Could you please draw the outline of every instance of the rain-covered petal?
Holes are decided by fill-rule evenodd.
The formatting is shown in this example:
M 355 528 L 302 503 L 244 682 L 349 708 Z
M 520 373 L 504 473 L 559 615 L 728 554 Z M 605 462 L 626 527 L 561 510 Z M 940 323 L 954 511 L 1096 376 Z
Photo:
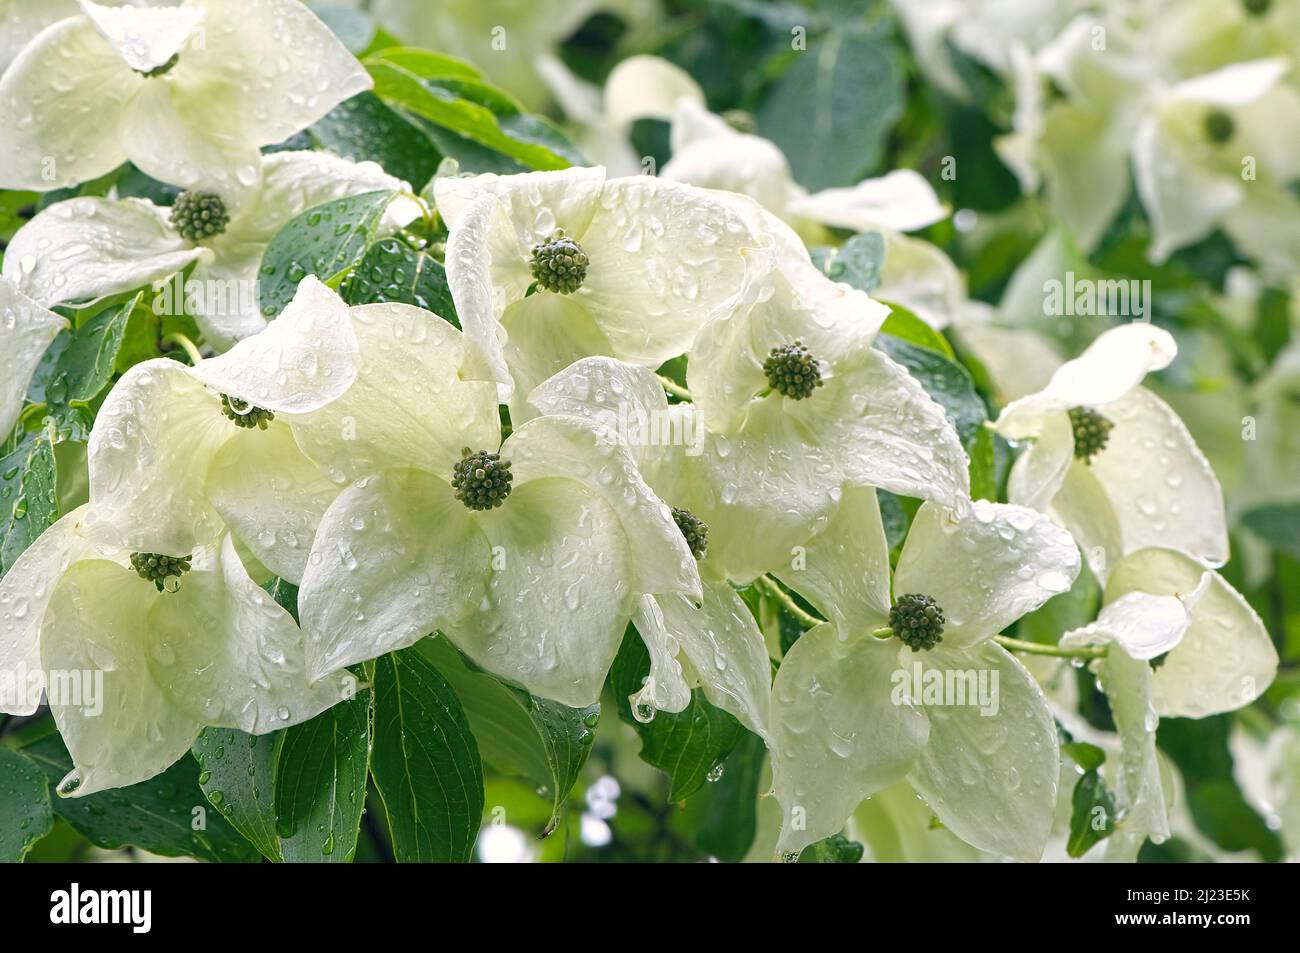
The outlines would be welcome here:
M 1124 653 L 1112 652 L 1099 664 L 1099 678 L 1106 694 L 1121 745 L 1120 761 L 1115 793 L 1116 831 L 1107 839 L 1106 860 L 1134 861 L 1143 841 L 1148 837 L 1158 844 L 1169 836 L 1169 827 L 1156 747 L 1156 730 L 1159 720 L 1153 705 L 1153 672 L 1147 661 Z
M 495 386 L 488 382 L 462 379 L 459 374 L 466 348 L 465 338 L 450 324 L 412 305 L 387 303 L 359 306 L 350 310 L 361 362 L 353 385 L 329 405 L 290 420 L 300 447 L 337 482 L 358 479 L 392 466 L 415 466 L 449 479 L 464 447 L 495 452 L 501 440 Z
M 744 251 L 757 246 L 758 240 L 736 212 L 703 191 L 652 177 L 640 176 L 608 181 L 602 189 L 596 213 L 580 241 L 590 261 L 586 279 L 578 293 L 614 349 L 612 356 L 653 367 L 687 351 L 703 319 L 739 291 L 748 273 Z
M 529 415 L 523 400 L 536 386 L 588 355 L 611 353 L 612 347 L 585 306 L 573 297 L 553 294 L 533 294 L 510 305 L 502 315 L 501 325 L 507 336 L 504 353 L 515 397 L 511 400 L 512 421 L 521 422 Z
M 904 235 L 892 234 L 886 236 L 886 254 L 880 273 L 880 283 L 873 293 L 883 301 L 905 307 L 935 329 L 945 329 L 956 321 L 972 306 L 967 297 L 965 277 L 946 253 L 931 243 Z
M 784 399 L 785 413 L 800 423 L 807 442 L 838 468 L 848 483 L 873 486 L 906 496 L 935 501 L 960 511 L 969 499 L 969 464 L 958 434 L 943 409 L 907 370 L 876 348 L 865 348 L 851 366 L 844 367 L 813 397 L 800 401 Z
M 204 249 L 189 246 L 169 225 L 169 212 L 142 198 L 115 200 L 96 197 L 80 197 L 52 204 L 17 231 L 4 256 L 3 273 L 29 296 L 48 306 L 65 302 L 91 300 L 144 287 L 180 271 L 204 255 Z
M 895 596 L 912 593 L 927 594 L 936 600 L 947 618 L 942 640 L 945 647 L 966 648 L 994 636 L 1005 627 L 1070 588 L 1080 569 L 1080 556 L 1072 536 L 1045 515 L 1023 507 L 977 500 L 966 517 L 958 517 L 931 502 L 923 505 L 914 517 L 897 566 L 894 584 Z
M 492 569 L 488 541 L 446 480 L 418 470 L 394 469 L 363 479 L 340 493 L 321 521 L 300 587 L 299 604 L 310 676 L 317 677 L 407 646 L 479 610 Z
M 266 431 L 241 430 L 231 435 L 214 457 L 208 476 L 207 494 L 217 512 L 259 562 L 276 575 L 296 585 L 301 583 L 318 524 L 341 489 L 302 454 L 288 425 L 276 419 Z
M 0 187 L 44 191 L 78 184 L 106 174 L 122 164 L 129 156 L 119 136 L 128 104 L 146 80 L 133 72 L 87 17 L 69 17 L 41 32 L 27 45 L 0 78 L 0 127 L 6 131 L 0 150 Z
M 1147 661 L 1173 649 L 1181 640 L 1191 621 L 1188 610 L 1182 599 L 1171 595 L 1155 595 L 1133 590 L 1104 606 L 1094 623 L 1062 634 L 1060 641 L 1062 647 L 1118 645 L 1129 656 L 1135 659 Z
M 1029 862 L 1039 861 L 1052 826 L 1060 764 L 1056 725 L 1050 709 L 1036 681 L 1008 652 L 992 642 L 960 650 L 944 644 L 925 654 L 923 664 L 929 670 L 966 681 L 983 676 L 994 689 L 992 706 L 949 704 L 924 707 L 930 726 L 928 743 L 908 778 L 945 826 L 964 841 L 982 850 Z
M 193 4 L 175 7 L 160 7 L 110 6 L 82 0 L 81 9 L 104 37 L 110 42 L 129 67 L 138 73 L 146 73 L 161 67 L 177 54 L 204 18 L 204 10 Z
M 790 209 L 792 213 L 814 219 L 826 225 L 858 232 L 874 229 L 908 232 L 923 228 L 948 217 L 949 208 L 940 202 L 933 188 L 923 176 L 912 170 L 898 169 L 878 178 L 865 180 L 852 187 L 825 189 L 794 202 Z
M 794 852 L 839 831 L 861 800 L 905 776 L 925 747 L 930 724 L 901 688 L 898 644 L 861 633 L 842 641 L 832 625 L 826 624 L 805 632 L 784 656 L 773 686 L 771 757 L 775 795 L 783 811 L 780 851 Z
M 77 0 L 6 0 L 4 15 L 0 17 L 0 74 L 12 62 L 26 45 L 45 28 L 63 19 L 74 16 L 81 11 Z
M 1099 411 L 1114 424 L 1105 449 L 1091 457 L 1087 464 L 1109 499 L 1120 529 L 1122 553 L 1152 546 L 1180 549 L 1213 567 L 1226 563 L 1229 551 L 1223 496 L 1216 474 L 1179 417 L 1164 401 L 1140 386 L 1120 400 L 1103 406 Z M 1085 514 L 1072 514 L 1073 521 L 1084 522 Z
M 516 490 L 530 481 L 560 479 L 578 482 L 604 500 L 618 521 L 630 550 L 631 573 L 624 581 L 638 593 L 682 593 L 697 599 L 700 593 L 698 568 L 684 537 L 673 520 L 669 508 L 650 490 L 626 450 L 605 438 L 583 420 L 574 417 L 548 416 L 536 418 L 514 431 L 503 447 L 502 456 L 512 463 Z
M 191 369 L 171 359 L 161 358 L 135 365 L 112 387 L 97 416 L 88 443 L 90 495 L 96 506 L 87 514 L 86 529 L 95 539 L 113 543 L 127 550 L 186 556 L 197 546 L 217 540 L 224 524 L 205 494 L 206 477 L 214 455 L 237 428 L 223 415 L 220 400 L 191 374 Z
M 241 116 L 241 133 L 255 146 L 278 143 L 315 122 L 341 102 L 372 87 L 370 76 L 334 33 L 307 6 L 295 0 L 188 0 L 186 5 L 204 10 L 204 44 L 184 51 L 175 71 L 190 70 L 200 75 L 200 82 L 231 97 Z
M 42 630 L 41 660 L 46 670 L 75 674 L 88 682 L 96 699 L 52 698 L 51 709 L 61 737 L 73 760 L 74 769 L 60 786 L 60 792 L 78 796 L 137 783 L 156 775 L 187 754 L 203 723 L 179 711 L 148 670 L 148 615 L 160 594 L 134 571 L 109 560 L 87 559 L 71 565 L 53 589 Z
M 68 324 L 64 318 L 42 307 L 18 290 L 12 282 L 0 277 L 0 436 L 7 436 L 20 415 L 25 395 L 37 366 L 50 344 Z
M 65 515 L 44 531 L 19 557 L 0 580 L 0 672 L 16 680 L 13 695 L 0 690 L 0 712 L 24 716 L 32 714 L 39 706 L 44 680 L 40 651 L 40 633 L 47 606 L 56 584 L 68 567 L 78 560 L 97 556 L 97 549 L 77 531 L 85 510 L 84 505 Z
M 1191 622 L 1181 642 L 1171 651 L 1154 675 L 1155 706 L 1162 716 L 1199 718 L 1241 708 L 1262 694 L 1276 675 L 1279 656 L 1257 612 L 1217 573 L 1209 571 L 1192 558 L 1175 550 L 1152 548 L 1129 554 L 1114 568 L 1105 586 L 1108 601 L 1132 591 L 1188 597 L 1201 590 L 1190 610 Z
M 1067 412 L 1053 411 L 1038 418 L 1036 437 L 1015 461 L 1008 479 L 1008 501 L 1047 513 L 1075 460 L 1075 446 L 1071 422 Z
M 634 575 L 628 537 L 616 514 L 598 493 L 573 480 L 548 478 L 519 483 L 502 506 L 477 518 L 494 554 L 487 595 L 478 609 L 457 623 L 443 626 L 443 633 L 482 668 L 525 687 L 532 694 L 578 708 L 596 702 L 632 614 L 635 594 L 627 584 Z
M 450 229 L 456 230 L 470 207 L 488 196 L 495 196 L 502 204 L 509 227 L 507 231 L 517 237 L 520 254 L 526 255 L 533 244 L 548 240 L 557 228 L 563 229 L 570 237 L 580 238 L 590 224 L 605 177 L 605 169 L 598 167 L 574 167 L 566 170 L 535 172 L 505 176 L 494 174 L 440 177 L 435 181 L 434 192 L 437 209 Z M 449 256 L 454 239 L 449 239 Z
M 842 499 L 830 516 L 825 528 L 803 546 L 802 558 L 777 572 L 778 578 L 807 599 L 846 636 L 871 630 L 887 624 L 890 604 L 890 576 L 889 549 L 874 489 L 869 487 L 851 487 L 845 489 Z
M 762 633 L 748 607 L 732 587 L 724 581 L 705 583 L 702 600 L 698 605 L 682 595 L 660 596 L 658 600 L 665 628 L 680 647 L 709 700 L 716 706 L 730 713 L 761 737 L 769 737 L 771 698 L 771 667 Z
M 639 690 L 628 699 L 634 712 L 644 718 L 644 713 L 657 711 L 682 712 L 691 701 L 691 688 L 686 682 L 682 666 L 678 659 L 679 645 L 675 637 L 668 631 L 658 599 L 654 596 L 644 594 L 639 601 L 632 621 L 646 648 L 650 661 L 650 669 Z
M 263 734 L 306 721 L 354 692 L 357 680 L 344 670 L 311 682 L 305 658 L 304 635 L 290 614 L 249 577 L 229 535 L 213 565 L 184 574 L 177 590 L 157 599 L 148 616 L 148 669 L 176 709 L 205 725 L 233 728 L 252 734 Z
M 276 412 L 303 414 L 320 409 L 349 389 L 358 376 L 360 335 L 342 298 L 312 275 L 300 281 L 292 301 L 266 330 L 240 342 L 220 356 L 203 361 L 190 370 L 191 375 L 219 392 Z

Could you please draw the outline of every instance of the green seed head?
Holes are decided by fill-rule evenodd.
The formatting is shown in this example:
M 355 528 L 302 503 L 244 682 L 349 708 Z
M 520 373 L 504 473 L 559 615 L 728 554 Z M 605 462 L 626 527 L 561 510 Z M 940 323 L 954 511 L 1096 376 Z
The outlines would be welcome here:
M 927 595 L 914 593 L 900 596 L 889 611 L 889 627 L 914 652 L 924 649 L 929 650 L 942 640 L 942 634 L 946 618 L 941 608 L 933 598 Z
M 476 451 L 464 447 L 462 460 L 454 467 L 452 482 L 456 497 L 470 509 L 484 511 L 500 506 L 511 492 L 513 477 L 510 461 L 501 461 L 498 453 L 490 453 L 484 450 Z
M 1094 455 L 1101 452 L 1107 445 L 1110 433 L 1114 426 L 1113 422 L 1091 408 L 1079 406 L 1070 409 L 1068 413 L 1073 432 L 1076 458 L 1088 463 Z
M 223 233 L 229 223 L 229 215 L 222 199 L 215 194 L 186 191 L 177 196 L 173 204 L 170 219 L 172 225 L 182 237 L 191 242 L 197 243 Z
M 134 553 L 129 557 L 132 568 L 145 580 L 153 582 L 159 592 L 168 591 L 173 592 L 179 588 L 179 578 L 191 569 L 192 554 L 181 558 L 151 553 Z M 175 579 L 174 583 L 168 584 L 168 579 Z
M 1165 652 L 1150 659 L 1148 664 L 1153 671 L 1159 670 L 1167 660 L 1169 653 Z
M 1235 133 L 1235 122 L 1229 114 L 1220 110 L 1214 110 L 1207 113 L 1204 120 L 1204 128 L 1207 136 L 1214 144 L 1223 144 L 1229 141 Z
M 688 510 L 680 508 L 672 508 L 672 516 L 674 521 L 686 540 L 692 554 L 698 561 L 704 559 L 707 553 L 707 547 L 708 525 Z
M 1270 9 L 1272 4 L 1272 0 L 1242 0 L 1243 7 L 1248 15 L 1255 16 L 1264 16 Z
M 816 388 L 823 386 L 821 366 L 799 339 L 793 343 L 773 348 L 762 367 L 771 388 L 790 398 L 798 400 L 810 397 Z
M 179 53 L 172 55 L 166 62 L 150 70 L 136 70 L 137 73 L 147 78 L 154 78 L 168 73 L 177 63 L 179 59 Z
M 586 277 L 589 264 L 589 258 L 577 242 L 565 235 L 562 229 L 557 229 L 548 241 L 533 246 L 530 268 L 533 278 L 542 289 L 561 294 L 571 294 L 581 287 Z
M 222 413 L 240 428 L 266 430 L 275 415 L 272 411 L 257 407 L 222 393 Z

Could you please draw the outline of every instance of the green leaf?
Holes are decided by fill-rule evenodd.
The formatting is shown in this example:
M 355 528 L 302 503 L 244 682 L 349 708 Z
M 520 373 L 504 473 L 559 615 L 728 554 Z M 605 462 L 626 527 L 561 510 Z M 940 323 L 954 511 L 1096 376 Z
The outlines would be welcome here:
M 315 143 L 353 161 L 375 160 L 386 172 L 419 188 L 434 175 L 441 160 L 440 152 L 420 127 L 388 106 L 371 92 L 364 92 L 345 101 L 307 130 Z
M 859 290 L 870 293 L 879 285 L 886 252 L 884 239 L 881 233 L 872 231 L 852 236 L 841 247 L 825 249 L 822 255 L 814 257 L 825 274 L 834 281 L 846 283 Z
M 975 432 L 975 437 L 968 449 L 969 459 L 969 472 L 971 488 L 971 498 L 998 502 L 998 485 L 994 436 L 988 427 L 981 427 Z
M 361 53 L 370 45 L 376 34 L 375 23 L 362 11 L 342 4 L 332 3 L 313 3 L 310 8 L 335 34 L 348 50 L 355 55 Z
M 443 264 L 427 253 L 413 249 L 405 241 L 389 237 L 374 244 L 345 283 L 343 295 L 348 304 L 353 305 L 381 302 L 399 302 L 414 305 L 433 313 L 459 329 L 459 324 Z
M 478 748 L 458 698 L 445 678 L 414 648 L 380 657 L 375 670 L 375 739 L 372 773 L 387 818 L 395 858 L 400 862 L 469 862 L 484 810 L 483 774 Z
M 381 190 L 334 200 L 304 211 L 284 225 L 270 242 L 263 257 L 259 294 L 263 312 L 269 319 L 277 316 L 292 299 L 299 283 L 307 274 L 315 275 L 327 284 L 335 283 L 357 264 L 378 237 L 375 233 L 385 211 L 397 193 L 391 190 Z
M 931 398 L 941 405 L 954 425 L 963 444 L 969 450 L 986 420 L 985 405 L 976 392 L 973 381 L 965 368 L 937 351 L 915 345 L 883 332 L 876 338 L 876 345 L 893 359 L 904 366 L 919 381 Z
M 511 688 L 484 672 L 472 670 L 447 639 L 437 638 L 420 641 L 418 648 L 452 686 L 463 707 L 483 760 L 500 772 L 525 778 L 550 797 L 551 815 L 540 836 L 548 836 L 558 824 L 564 804 L 590 754 L 601 707 L 597 704 L 579 710 Z
M 8 571 L 27 547 L 58 518 L 55 449 L 51 432 L 46 430 L 28 435 L 12 452 L 0 459 L 0 578 Z
M 608 677 L 608 684 L 617 701 L 620 719 L 633 727 L 641 741 L 640 759 L 666 773 L 669 780 L 669 801 L 682 801 L 698 791 L 718 765 L 724 761 L 743 736 L 745 730 L 734 717 L 709 703 L 700 689 L 693 690 L 690 704 L 680 713 L 659 712 L 646 724 L 634 718 L 629 698 L 641 689 L 649 672 L 649 655 L 640 636 L 633 627 L 629 626 Z
M 200 768 L 198 782 L 209 803 L 241 834 L 269 860 L 279 862 L 282 857 L 275 812 L 275 774 L 284 738 L 283 731 L 259 737 L 233 729 L 204 728 L 191 751 Z
M 51 797 L 54 812 L 99 848 L 114 850 L 132 846 L 165 856 L 188 856 L 214 862 L 249 862 L 258 860 L 258 852 L 220 815 L 212 811 L 198 783 L 199 767 L 193 759 L 185 756 L 155 778 L 127 787 L 71 798 Z M 23 747 L 22 752 L 39 765 L 52 786 L 58 783 L 74 766 L 51 721 L 49 733 Z
M 898 55 L 885 39 L 862 32 L 830 31 L 805 51 L 792 54 L 792 64 L 769 90 L 756 114 L 761 134 L 775 142 L 790 160 L 795 179 L 810 190 L 853 185 L 880 163 L 886 139 L 904 109 L 904 79 Z
M 865 850 L 864 845 L 848 838 L 842 833 L 837 833 L 811 845 L 802 852 L 799 859 L 799 863 L 819 863 L 823 864 L 858 863 L 863 857 Z
M 1060 751 L 1069 757 L 1085 772 L 1096 771 L 1104 763 L 1106 756 L 1104 749 L 1087 742 L 1070 741 L 1061 745 Z
M 1272 546 L 1296 559 L 1300 559 L 1300 502 L 1291 502 L 1265 505 L 1248 510 L 1242 514 L 1242 521 L 1245 526 Z
M 509 97 L 474 79 L 438 69 L 450 70 L 463 65 L 447 58 L 429 54 L 418 55 L 410 51 L 383 50 L 366 60 L 365 64 L 375 82 L 374 92 L 392 106 L 417 116 L 536 170 L 554 170 L 568 168 L 573 163 L 556 149 L 556 135 L 553 130 L 543 135 L 536 124 L 511 118 L 520 115 L 519 107 Z
M 1114 799 L 1103 777 L 1095 770 L 1089 770 L 1077 781 L 1072 798 L 1072 811 L 1067 849 L 1068 856 L 1076 858 L 1080 857 L 1096 844 L 1112 834 L 1115 828 L 1115 808 Z
M 86 442 L 94 415 L 90 405 L 108 386 L 114 374 L 130 316 L 143 297 L 140 293 L 123 303 L 104 308 L 71 333 L 44 381 L 44 399 L 48 406 L 48 414 L 55 419 L 61 438 Z
M 693 843 L 702 851 L 725 862 L 738 862 L 746 856 L 756 836 L 759 786 L 767 750 L 761 738 L 749 731 L 744 731 L 741 739 L 722 763 L 722 774 L 716 780 L 703 786 L 685 805 L 685 822 L 691 830 Z
M 370 751 L 370 690 L 364 690 L 308 721 L 285 730 L 275 780 L 274 806 L 282 856 L 286 862 L 350 862 L 355 854 L 365 797 Z
M 298 605 L 299 587 L 279 577 L 274 577 L 261 587 L 274 599 L 278 605 L 289 613 L 296 623 L 299 623 Z
M 54 821 L 48 780 L 34 761 L 17 751 L 0 748 L 0 828 L 0 863 L 18 863 L 22 861 L 33 844 L 51 831 Z
M 940 353 L 952 360 L 956 360 L 953 350 L 946 338 L 913 312 L 902 305 L 887 301 L 881 301 L 890 308 L 890 312 L 881 328 L 882 332 L 908 342 Z

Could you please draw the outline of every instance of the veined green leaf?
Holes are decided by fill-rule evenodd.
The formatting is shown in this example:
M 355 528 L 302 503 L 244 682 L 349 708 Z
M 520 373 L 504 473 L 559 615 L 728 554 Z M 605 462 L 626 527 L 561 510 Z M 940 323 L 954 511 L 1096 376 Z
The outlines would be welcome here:
M 16 449 L 0 460 L 0 578 L 4 575 L 22 553 L 59 516 L 56 481 L 57 471 L 53 438 L 49 429 L 27 435 Z
M 18 863 L 22 861 L 33 844 L 49 833 L 54 825 L 49 782 L 36 763 L 18 751 L 0 749 L 0 813 L 0 863 Z

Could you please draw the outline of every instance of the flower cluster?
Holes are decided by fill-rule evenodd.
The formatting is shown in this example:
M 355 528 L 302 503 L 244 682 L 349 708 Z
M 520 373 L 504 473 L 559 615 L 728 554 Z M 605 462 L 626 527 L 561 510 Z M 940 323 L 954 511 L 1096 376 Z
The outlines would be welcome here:
M 1053 705 L 1002 631 L 1072 587 L 1085 566 L 1104 588 L 1105 608 L 1053 648 L 1089 660 L 1108 691 L 1124 748 L 1117 850 L 1168 834 L 1149 712 L 1195 718 L 1244 706 L 1269 686 L 1278 658 L 1257 616 L 1216 570 L 1228 557 L 1223 497 L 1214 472 L 1174 411 L 1141 382 L 1176 357 L 1174 338 L 1151 323 L 1121 324 L 1005 408 L 981 437 L 1017 450 L 1004 503 L 971 484 L 971 434 L 889 347 L 886 298 L 944 326 L 957 308 L 911 272 L 944 268 L 905 235 L 948 214 L 914 171 L 812 195 L 795 186 L 775 147 L 710 115 L 690 89 L 666 104 L 675 156 L 660 176 L 610 174 L 600 166 L 512 174 L 440 175 L 420 194 L 376 165 L 302 147 L 262 154 L 369 85 L 369 76 L 318 19 L 294 0 L 187 0 L 178 7 L 109 7 L 89 2 L 33 35 L 0 79 L 0 186 L 47 191 L 90 181 L 127 161 L 171 190 L 162 198 L 82 195 L 48 203 L 11 240 L 0 280 L 0 429 L 13 428 L 38 361 L 78 308 L 184 274 L 252 282 L 282 228 L 322 203 L 387 189 L 402 197 L 368 225 L 384 237 L 435 220 L 453 315 L 394 300 L 351 305 L 329 260 L 305 260 L 288 306 L 200 306 L 193 313 L 206 345 L 126 367 L 97 408 L 87 443 L 88 498 L 39 535 L 0 579 L 0 669 L 106 671 L 106 718 L 51 698 L 54 716 L 76 767 L 59 789 L 75 797 L 151 778 L 184 754 L 205 725 L 263 734 L 303 722 L 350 696 L 376 659 L 435 635 L 495 678 L 571 708 L 598 702 L 629 624 L 644 643 L 651 669 L 630 702 L 639 718 L 686 710 L 696 690 L 765 742 L 782 823 L 776 848 L 787 857 L 839 832 L 864 798 L 909 783 L 948 830 L 980 851 L 1036 861 L 1053 830 L 1061 761 Z M 1181 125 L 1161 118 L 1202 103 L 1225 107 L 1208 134 L 1216 144 L 1252 135 L 1281 74 L 1265 60 L 1229 84 L 1206 78 L 1167 89 L 1128 145 L 1156 153 Z M 804 239 L 844 229 L 881 229 L 895 264 L 873 297 L 814 264 Z M 893 690 L 911 669 L 943 679 L 992 673 L 998 710 L 936 705 L 921 692 Z M 804 624 L 796 640 L 775 644 L 752 609 L 755 592 Z M 297 618 L 257 584 L 273 575 L 298 588 Z M 1203 227 L 1156 217 L 1166 251 Z M 610 80 L 624 122 L 644 112 L 619 94 L 635 76 Z M 1145 199 L 1164 201 L 1161 182 L 1139 181 Z

